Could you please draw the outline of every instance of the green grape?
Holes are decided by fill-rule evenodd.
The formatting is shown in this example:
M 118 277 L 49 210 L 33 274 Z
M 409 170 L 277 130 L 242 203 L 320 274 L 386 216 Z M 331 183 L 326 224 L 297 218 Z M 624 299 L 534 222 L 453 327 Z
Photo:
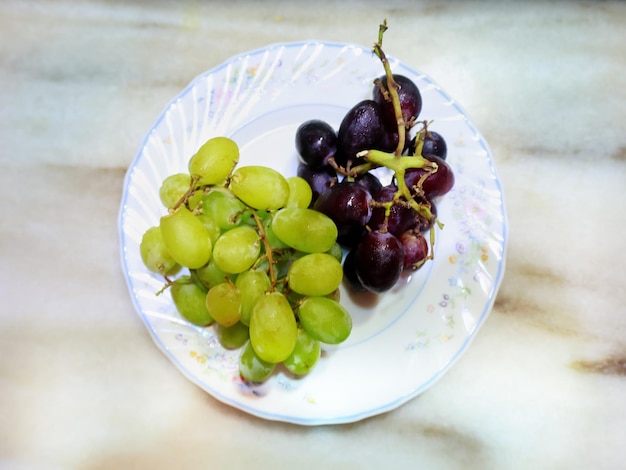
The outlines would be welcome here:
M 229 327 L 239 322 L 241 315 L 241 294 L 235 285 L 231 283 L 226 282 L 214 286 L 210 288 L 206 295 L 206 306 L 210 314 L 216 322 L 223 326 Z
M 343 251 L 341 246 L 339 243 L 335 242 L 331 248 L 327 251 L 327 253 L 334 257 L 340 262 L 342 262 L 343 258 Z
M 245 345 L 241 354 L 239 362 L 239 371 L 241 376 L 246 380 L 252 382 L 263 382 L 272 374 L 277 364 L 268 362 L 260 358 L 255 352 L 249 340 Z
M 196 216 L 203 224 L 207 230 L 212 243 L 213 245 L 221 235 L 221 230 L 219 226 L 213 219 L 214 218 L 202 213 Z
M 170 253 L 166 246 L 159 226 L 155 226 L 148 229 L 143 235 L 140 244 L 140 253 L 143 263 L 150 271 L 164 275 L 178 267 L 178 265 Z
M 208 232 L 200 220 L 185 207 L 185 206 L 181 206 L 175 211 L 160 218 L 160 227 L 164 242 L 174 260 L 181 265 L 191 269 L 200 267 L 207 263 L 212 253 L 212 243 Z
M 260 255 L 260 238 L 257 232 L 252 228 L 248 226 L 241 226 L 225 232 L 217 240 L 213 249 L 213 258 L 218 267 L 224 271 L 230 273 L 240 273 L 247 270 L 253 265 Z
M 217 337 L 221 345 L 226 349 L 233 350 L 241 347 L 249 340 L 249 334 L 248 327 L 240 322 L 238 322 L 231 326 L 226 327 L 217 323 L 216 330 Z
M 159 190 L 159 196 L 162 203 L 166 208 L 173 208 L 188 191 L 189 191 L 191 183 L 191 178 L 189 174 L 183 173 L 171 174 L 163 180 Z
M 174 281 L 170 288 L 170 292 L 174 303 L 178 311 L 185 319 L 194 324 L 201 326 L 210 325 L 214 321 L 207 308 L 205 300 L 206 296 L 206 292 L 193 281 L 190 276 L 185 275 Z
M 281 209 L 274 215 L 271 227 L 275 235 L 287 245 L 301 251 L 309 253 L 321 253 L 330 250 L 336 242 L 338 233 L 335 223 L 326 215 L 311 209 L 305 208 L 290 207 Z
M 200 177 L 199 184 L 204 185 L 214 185 L 222 183 L 226 180 L 237 164 L 239 160 L 239 149 L 236 143 L 232 140 L 226 137 L 214 137 L 205 142 L 191 158 L 188 163 L 189 174 Z
M 306 375 L 315 367 L 321 355 L 321 346 L 319 341 L 313 338 L 301 328 L 299 328 L 296 344 L 292 353 L 288 358 L 283 361 L 283 365 L 291 372 L 296 375 Z
M 245 271 L 239 274 L 235 283 L 241 294 L 241 316 L 240 321 L 246 325 L 250 325 L 250 318 L 252 310 L 257 301 L 265 292 L 269 290 L 271 286 L 271 282 L 267 274 L 263 271 Z
M 343 276 L 343 271 L 341 263 L 334 257 L 325 253 L 312 253 L 297 259 L 292 263 L 288 273 L 288 279 L 289 287 L 296 292 L 308 296 L 323 296 L 331 293 L 337 289 L 341 283 Z
M 288 248 L 288 245 L 283 242 L 276 236 L 272 228 L 272 218 L 269 216 L 262 220 L 263 228 L 265 232 L 265 236 L 271 248 L 276 249 L 281 249 Z
M 287 202 L 286 207 L 292 207 L 307 208 L 310 206 L 312 199 L 312 190 L 310 185 L 304 178 L 297 176 L 293 176 L 286 179 L 289 185 L 289 196 Z
M 336 301 L 325 297 L 309 297 L 303 301 L 297 309 L 297 313 L 301 325 L 311 337 L 327 344 L 338 344 L 344 341 L 350 334 L 352 327 L 352 320 L 347 310 L 340 304 Z
M 273 292 L 264 295 L 258 299 L 252 311 L 250 321 L 250 341 L 257 355 L 263 360 L 274 363 L 282 362 L 291 354 L 295 346 L 298 328 L 292 308 L 284 295 L 278 292 Z
M 236 275 L 227 273 L 220 269 L 212 258 L 207 264 L 194 270 L 198 278 L 204 286 L 208 289 L 218 284 L 224 283 L 228 280 L 234 282 L 236 278 Z
M 246 204 L 255 209 L 266 210 L 275 210 L 284 207 L 288 201 L 289 193 L 289 185 L 284 176 L 275 170 L 262 166 L 244 166 L 236 169 L 233 174 L 230 181 L 230 188 L 233 193 Z
M 220 188 L 214 188 L 203 196 L 201 206 L 203 215 L 212 219 L 218 226 L 221 230 L 228 230 L 241 224 L 241 215 L 246 209 L 245 205 L 226 189 Z

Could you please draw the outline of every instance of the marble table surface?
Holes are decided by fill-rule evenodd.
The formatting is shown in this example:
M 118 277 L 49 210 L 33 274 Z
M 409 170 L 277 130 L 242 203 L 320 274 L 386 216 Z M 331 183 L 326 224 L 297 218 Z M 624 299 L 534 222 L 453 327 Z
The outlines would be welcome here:
M 401 0 L 348 2 L 250 1 L 211 2 L 191 1 L 6 0 L 0 3 L 0 258 L 0 448 L 0 468 L 35 469 L 184 468 L 249 468 L 608 469 L 624 468 L 626 432 L 626 290 L 624 286 L 626 211 L 626 86 L 626 2 L 416 2 Z M 394 28 L 385 45 L 396 57 L 433 77 L 462 104 L 489 143 L 505 193 L 509 222 L 507 269 L 492 312 L 467 353 L 434 387 L 393 411 L 350 424 L 306 427 L 255 418 L 221 403 L 184 378 L 154 344 L 132 304 L 121 270 L 117 220 L 124 176 L 144 136 L 165 105 L 196 76 L 236 54 L 277 42 L 317 39 L 371 45 L 373 28 L 385 17 Z

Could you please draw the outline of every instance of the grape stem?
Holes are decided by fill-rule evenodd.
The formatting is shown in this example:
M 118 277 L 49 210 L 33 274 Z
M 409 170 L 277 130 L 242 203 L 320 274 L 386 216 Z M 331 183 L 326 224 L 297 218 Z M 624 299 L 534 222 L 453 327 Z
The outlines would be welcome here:
M 186 204 L 190 197 L 194 194 L 197 189 L 197 184 L 201 176 L 193 175 L 190 180 L 190 186 L 188 190 L 187 190 L 170 210 L 171 213 L 176 212 L 181 205 Z
M 397 157 L 401 156 L 406 142 L 406 132 L 407 124 L 404 119 L 401 108 L 398 91 L 399 87 L 393 76 L 389 62 L 382 48 L 384 32 L 388 29 L 386 18 L 379 27 L 378 40 L 373 47 L 373 52 L 380 60 L 384 68 L 387 80 L 388 95 L 383 88 L 384 96 L 389 96 L 392 102 L 398 129 L 398 144 L 393 154 Z M 377 85 L 383 89 L 382 84 Z
M 348 181 L 352 182 L 357 175 L 362 175 L 375 168 L 374 164 L 369 162 L 365 163 L 352 167 L 351 165 L 351 161 L 348 161 L 347 165 L 345 168 L 336 163 L 335 157 L 331 157 L 328 159 L 328 163 L 337 173 L 346 177 Z
M 269 267 L 268 270 L 268 274 L 270 278 L 271 285 L 273 290 L 275 289 L 278 283 L 276 275 L 275 266 L 276 263 L 273 257 L 273 250 L 267 237 L 265 230 L 263 226 L 263 222 L 261 218 L 258 214 L 256 210 L 251 211 L 255 221 L 261 237 L 261 239 L 264 245 L 265 251 L 264 257 L 268 260 Z

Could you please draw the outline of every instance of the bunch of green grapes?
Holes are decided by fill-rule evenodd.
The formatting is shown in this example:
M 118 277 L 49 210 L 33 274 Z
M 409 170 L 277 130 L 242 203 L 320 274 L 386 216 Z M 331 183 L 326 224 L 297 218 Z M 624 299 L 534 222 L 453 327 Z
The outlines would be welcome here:
M 142 260 L 148 269 L 163 276 L 178 312 L 191 323 L 214 328 L 221 344 L 228 349 L 241 349 L 239 369 L 244 380 L 259 382 L 266 380 L 279 364 L 298 376 L 308 374 L 320 359 L 322 344 L 338 344 L 346 340 L 352 329 L 352 318 L 339 301 L 339 286 L 342 280 L 342 251 L 337 242 L 337 226 L 328 216 L 309 208 L 312 197 L 311 188 L 305 180 L 296 176 L 287 178 L 273 169 L 262 166 L 238 166 L 239 148 L 233 140 L 225 137 L 216 137 L 208 140 L 188 161 L 188 173 L 171 174 L 162 183 L 159 194 L 162 203 L 168 210 L 157 226 L 151 227 L 144 233 L 140 246 Z

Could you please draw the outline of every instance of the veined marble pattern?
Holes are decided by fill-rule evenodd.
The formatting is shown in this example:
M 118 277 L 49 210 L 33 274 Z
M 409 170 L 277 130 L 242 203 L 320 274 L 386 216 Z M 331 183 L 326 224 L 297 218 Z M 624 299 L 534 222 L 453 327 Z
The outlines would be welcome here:
M 626 421 L 626 292 L 621 270 L 626 264 L 623 236 L 626 225 L 626 140 L 622 124 L 626 115 L 626 55 L 626 2 L 561 2 L 543 3 L 366 1 L 354 3 L 279 1 L 268 4 L 242 0 L 217 4 L 207 2 L 7 1 L 0 3 L 0 179 L 4 212 L 0 228 L 0 291 L 5 302 L 0 317 L 0 430 L 0 464 L 7 468 L 247 468 L 253 465 L 287 469 L 312 463 L 321 468 L 528 469 L 623 468 Z M 490 145 L 505 192 L 510 228 L 506 274 L 492 313 L 463 359 L 433 388 L 394 411 L 355 424 L 308 428 L 256 419 L 217 402 L 183 378 L 157 350 L 132 307 L 121 275 L 116 221 L 124 174 L 145 134 L 167 102 L 196 76 L 231 56 L 272 43 L 310 39 L 370 44 L 383 16 L 390 22 L 385 48 L 396 57 L 433 77 L 465 108 Z

